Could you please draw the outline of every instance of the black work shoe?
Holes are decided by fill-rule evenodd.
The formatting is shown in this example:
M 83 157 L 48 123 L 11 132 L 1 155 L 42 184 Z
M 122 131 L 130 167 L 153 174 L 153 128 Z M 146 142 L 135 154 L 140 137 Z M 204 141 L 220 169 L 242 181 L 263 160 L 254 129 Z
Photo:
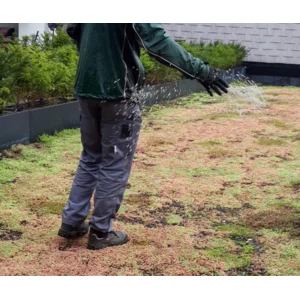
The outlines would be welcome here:
M 128 241 L 128 237 L 126 233 L 125 232 L 117 231 L 112 231 L 105 234 L 103 233 L 98 232 L 92 229 L 91 230 L 89 236 L 88 245 L 87 249 L 94 250 L 103 249 L 107 247 L 116 246 L 124 244 Z
M 58 235 L 67 239 L 72 239 L 80 237 L 88 233 L 89 229 L 89 223 L 87 222 L 83 222 L 81 225 L 77 226 L 73 226 L 66 224 L 62 223 L 62 224 L 58 232 Z

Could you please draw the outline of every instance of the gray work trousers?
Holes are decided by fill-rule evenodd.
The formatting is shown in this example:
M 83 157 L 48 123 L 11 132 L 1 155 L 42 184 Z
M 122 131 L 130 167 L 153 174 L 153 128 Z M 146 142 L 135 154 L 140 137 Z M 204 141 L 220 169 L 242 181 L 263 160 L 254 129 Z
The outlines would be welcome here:
M 91 198 L 94 192 L 94 209 L 90 223 L 90 227 L 101 232 L 108 232 L 112 230 L 112 221 L 120 207 L 127 184 L 138 139 L 141 126 L 141 110 L 139 104 L 129 100 L 125 101 L 109 100 L 105 101 L 101 100 L 83 98 L 79 99 L 81 114 L 81 138 L 83 150 L 75 177 L 73 183 L 68 202 L 64 208 L 62 219 L 63 223 L 75 226 L 81 224 L 88 216 L 90 209 L 90 204 Z

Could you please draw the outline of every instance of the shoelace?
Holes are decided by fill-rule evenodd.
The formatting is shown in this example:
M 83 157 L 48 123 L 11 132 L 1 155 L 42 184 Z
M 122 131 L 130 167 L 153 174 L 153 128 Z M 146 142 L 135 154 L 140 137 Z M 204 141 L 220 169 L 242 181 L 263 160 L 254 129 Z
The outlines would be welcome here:
M 116 236 L 117 237 L 119 237 L 115 231 L 110 231 L 109 234 L 112 234 Z

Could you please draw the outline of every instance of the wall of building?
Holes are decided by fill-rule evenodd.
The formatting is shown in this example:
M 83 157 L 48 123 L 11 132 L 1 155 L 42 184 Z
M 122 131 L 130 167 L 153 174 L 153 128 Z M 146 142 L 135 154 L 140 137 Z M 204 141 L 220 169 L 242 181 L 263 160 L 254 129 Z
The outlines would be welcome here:
M 38 31 L 40 35 L 42 33 L 45 31 L 49 31 L 48 26 L 46 23 L 19 23 L 19 37 L 23 37 L 21 36 L 36 34 Z
M 214 23 L 163 23 L 163 25 L 169 35 L 178 40 L 185 40 L 189 42 L 208 42 L 221 41 L 226 43 L 233 42 L 239 43 L 247 47 L 251 51 L 246 59 L 247 61 L 269 63 L 300 64 L 300 23 Z

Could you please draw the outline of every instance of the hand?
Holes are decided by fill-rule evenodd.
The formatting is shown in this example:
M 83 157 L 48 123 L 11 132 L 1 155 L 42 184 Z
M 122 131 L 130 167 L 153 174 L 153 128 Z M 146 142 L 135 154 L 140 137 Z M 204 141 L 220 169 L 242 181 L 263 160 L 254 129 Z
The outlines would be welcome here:
M 224 80 L 219 76 L 214 68 L 209 67 L 209 72 L 208 76 L 205 80 L 199 79 L 198 80 L 204 87 L 210 96 L 213 96 L 213 91 L 217 93 L 217 94 L 221 96 L 223 91 L 223 93 L 228 93 L 227 87 L 228 89 L 229 87 L 229 86 L 225 80 Z
M 67 26 L 66 31 L 69 36 L 77 42 L 81 39 L 80 38 L 81 24 L 79 23 L 67 23 Z

